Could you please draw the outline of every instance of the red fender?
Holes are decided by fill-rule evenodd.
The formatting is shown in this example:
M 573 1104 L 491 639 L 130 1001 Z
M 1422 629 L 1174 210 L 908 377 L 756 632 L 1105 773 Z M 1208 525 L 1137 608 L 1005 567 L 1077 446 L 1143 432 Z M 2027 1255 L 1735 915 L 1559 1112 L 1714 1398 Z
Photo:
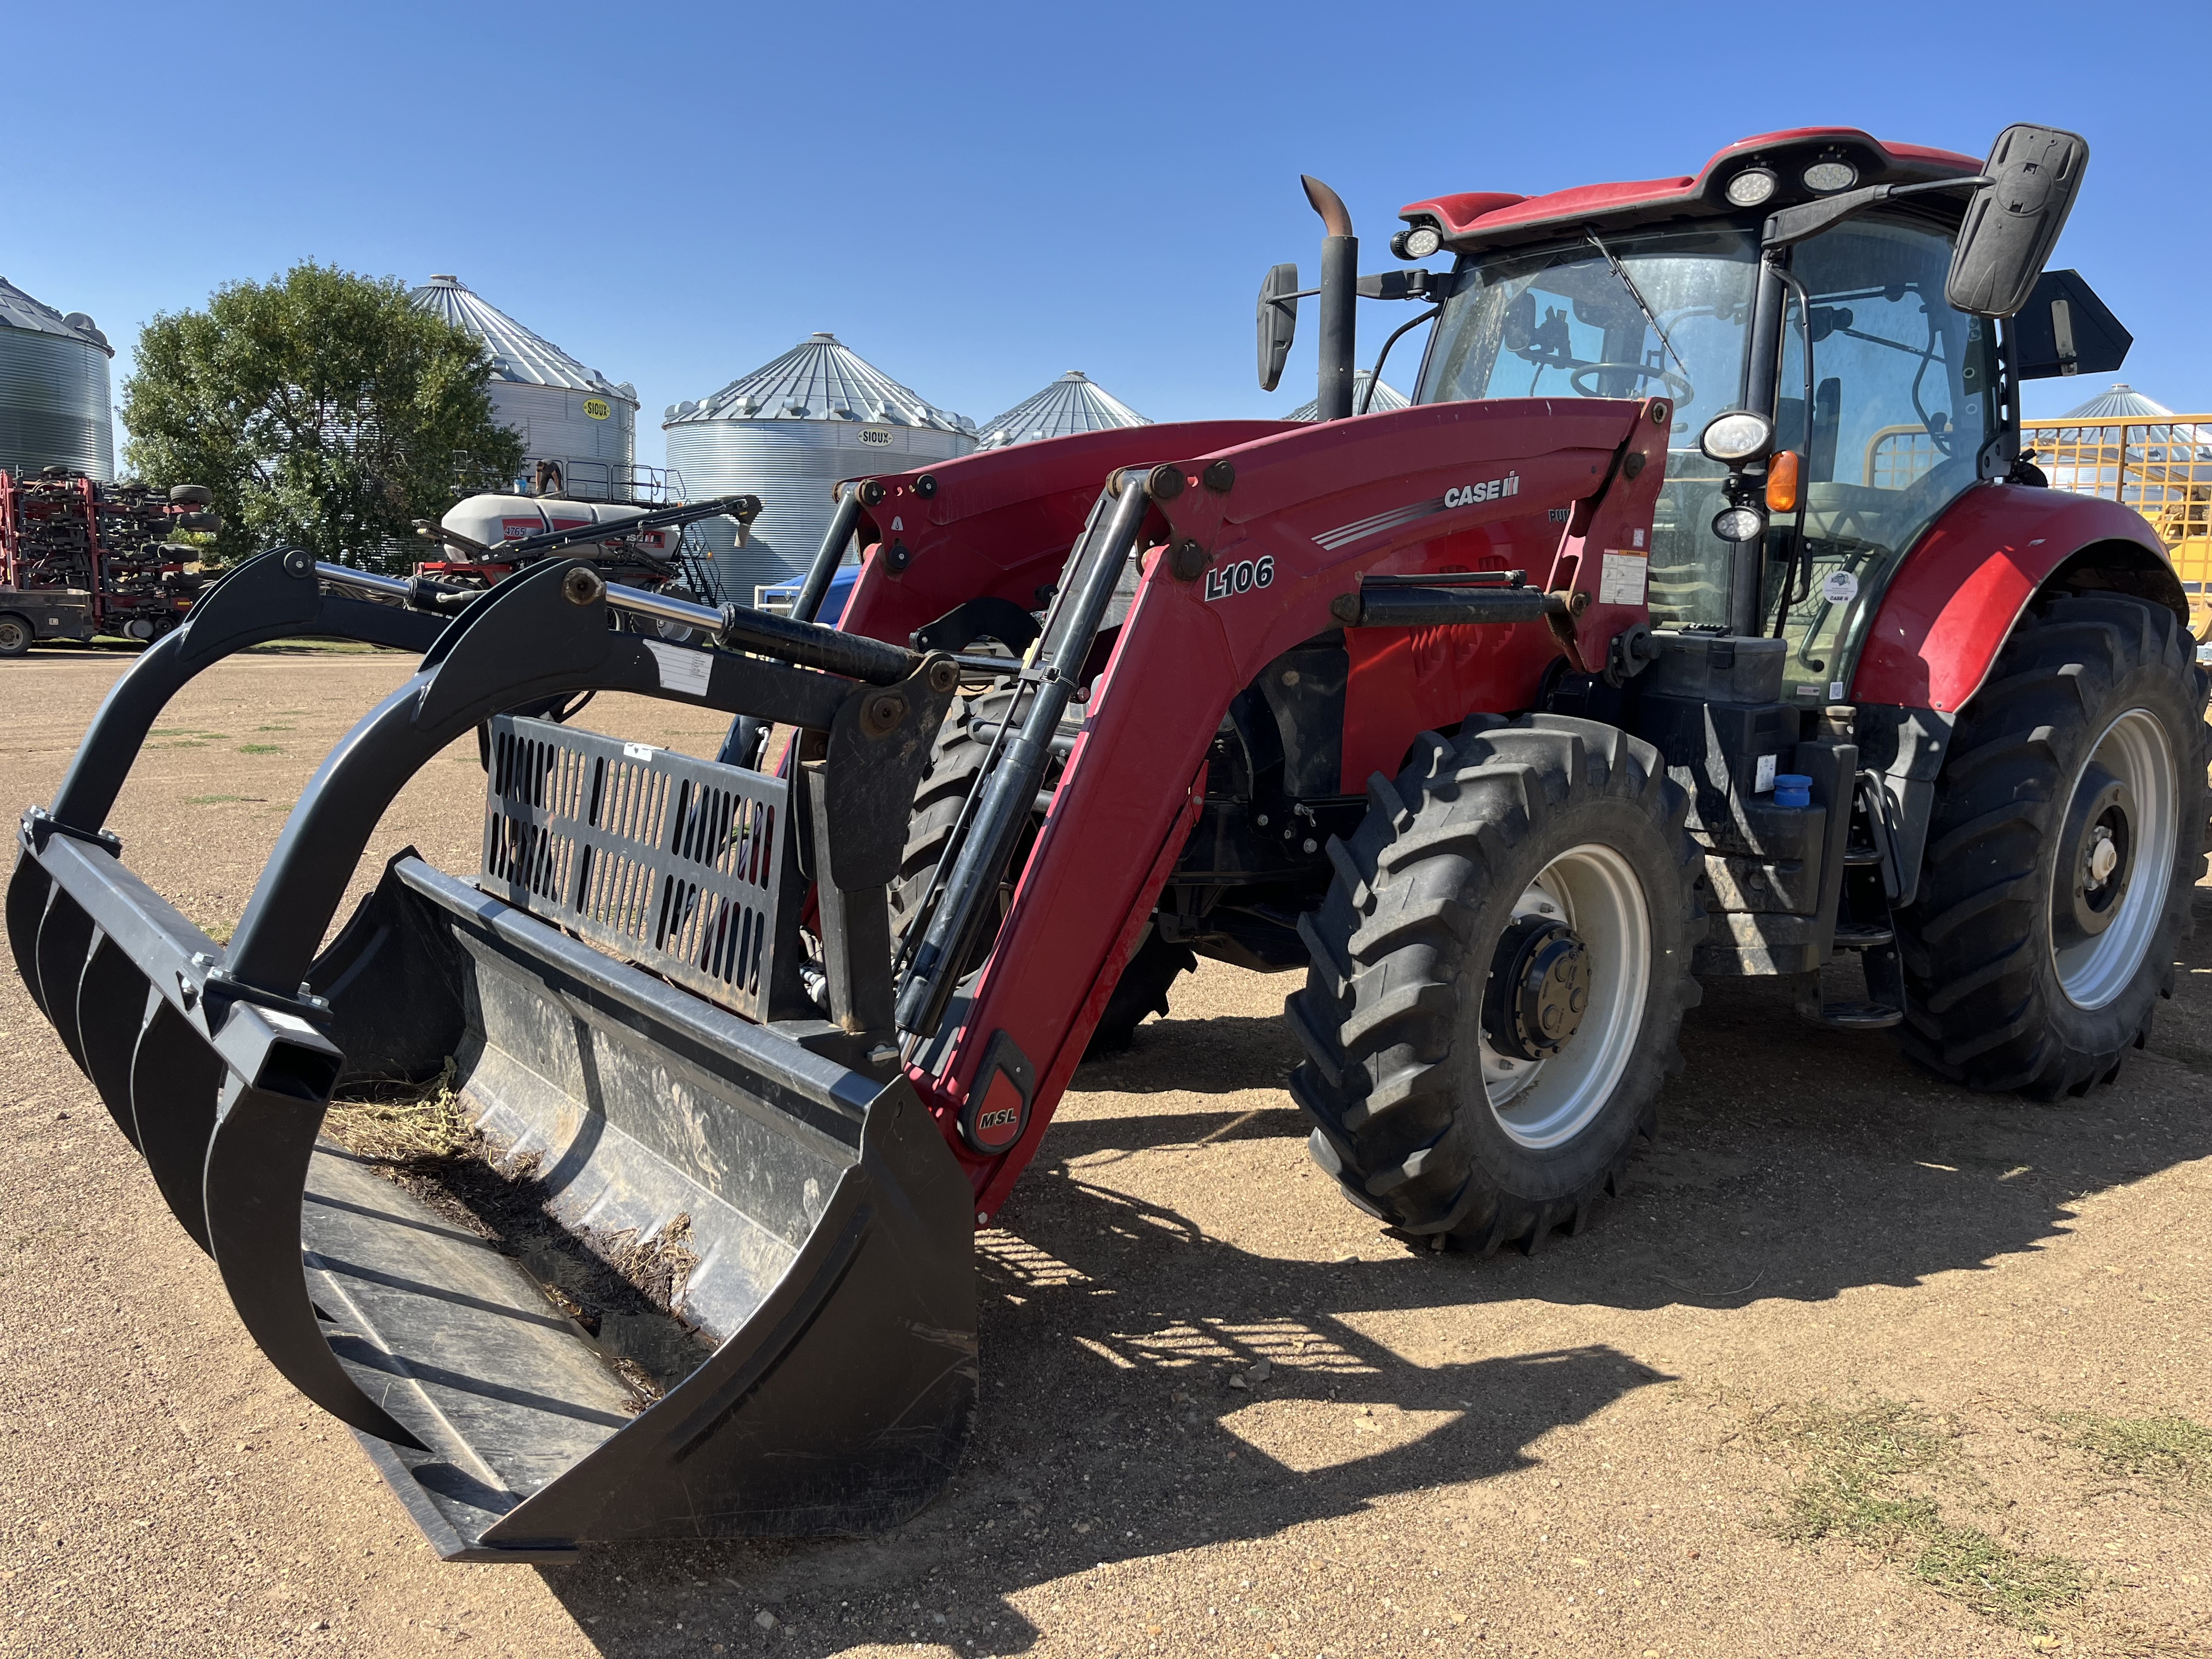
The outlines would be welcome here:
M 2040 587 L 2062 564 L 2095 542 L 2129 542 L 2171 574 L 2166 550 L 2146 520 L 2118 502 L 2050 489 L 1987 482 L 1967 489 L 1917 542 L 1885 591 L 1851 683 L 1853 701 L 1956 711 L 1978 690 L 2013 626 Z

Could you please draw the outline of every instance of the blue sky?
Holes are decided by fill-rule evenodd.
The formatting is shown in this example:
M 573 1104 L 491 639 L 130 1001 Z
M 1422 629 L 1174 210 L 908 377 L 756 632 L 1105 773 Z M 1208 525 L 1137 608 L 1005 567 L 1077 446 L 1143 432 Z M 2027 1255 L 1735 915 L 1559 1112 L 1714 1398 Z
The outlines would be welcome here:
M 2079 268 L 2136 336 L 2123 378 L 2178 409 L 2212 408 L 2206 216 L 2188 198 L 2202 143 L 2172 66 L 2206 61 L 2212 9 L 2121 4 L 1793 8 L 1709 5 L 1212 6 L 76 6 L 54 52 L 87 72 L 10 76 L 11 215 L 0 272 L 58 308 L 90 312 L 118 344 L 118 395 L 137 328 L 155 312 L 198 305 L 224 280 L 268 277 L 303 256 L 413 282 L 447 270 L 586 362 L 641 388 L 640 459 L 659 460 L 663 406 L 705 393 L 823 328 L 929 399 L 982 420 L 1077 367 L 1155 419 L 1281 412 L 1311 395 L 1310 329 L 1275 396 L 1253 380 L 1252 298 L 1267 264 L 1316 259 L 1318 228 L 1296 185 L 1302 170 L 1330 180 L 1349 203 L 1376 270 L 1401 203 L 1456 189 L 1522 191 L 1686 172 L 1735 137 L 1790 125 L 1835 124 L 1978 154 L 2009 119 L 2072 126 L 2094 147 L 2087 187 L 2054 263 Z M 2031 385 L 2029 413 L 2058 413 L 2094 389 L 2082 380 Z M 1402 313 L 1363 306 L 1363 360 Z

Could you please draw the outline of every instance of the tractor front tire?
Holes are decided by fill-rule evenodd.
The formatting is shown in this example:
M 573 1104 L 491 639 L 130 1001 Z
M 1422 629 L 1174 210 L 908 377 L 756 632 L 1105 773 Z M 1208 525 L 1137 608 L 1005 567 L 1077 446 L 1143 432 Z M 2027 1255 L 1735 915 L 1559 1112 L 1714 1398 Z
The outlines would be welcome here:
M 1899 1037 L 1908 1056 L 1970 1088 L 2056 1100 L 2116 1078 L 2127 1048 L 2144 1046 L 2157 1000 L 2172 994 L 2177 944 L 2188 933 L 2193 885 L 2204 875 L 2208 749 L 2206 681 L 2188 635 L 2165 606 L 2119 594 L 2057 594 L 2040 600 L 2022 617 L 1956 726 L 1942 769 L 1916 902 L 1897 917 L 1909 1007 Z
M 1003 722 L 1014 701 L 1011 692 L 992 691 L 956 701 L 940 727 L 927 770 L 918 787 L 898 877 L 890 890 L 894 925 L 902 925 L 909 913 L 926 898 L 941 857 L 990 750 L 994 729 Z M 1176 979 L 1196 966 L 1195 952 L 1148 932 L 1123 969 L 1085 1051 L 1091 1056 L 1126 1048 L 1145 1018 L 1169 1012 L 1169 991 Z M 979 967 L 990 943 L 988 938 L 964 972 Z M 1018 867 L 1029 850 L 1025 839 L 1013 862 Z M 1079 727 L 1068 721 L 1062 728 L 1072 735 Z M 1001 893 L 1001 907 L 1011 900 L 1011 890 Z
M 1539 714 L 1511 720 L 1474 716 L 1452 740 L 1425 733 L 1398 779 L 1370 781 L 1370 811 L 1350 841 L 1330 842 L 1336 875 L 1323 905 L 1300 922 L 1312 962 L 1305 988 L 1287 1000 L 1286 1015 L 1307 1053 L 1289 1086 L 1314 1125 L 1310 1152 L 1356 1205 L 1408 1235 L 1449 1235 L 1486 1254 L 1508 1243 L 1533 1251 L 1558 1225 L 1578 1231 L 1600 1193 L 1618 1191 L 1638 1136 L 1656 1135 L 1656 1097 L 1666 1075 L 1679 1068 L 1681 1016 L 1700 996 L 1689 965 L 1707 924 L 1697 888 L 1698 861 L 1684 827 L 1686 802 L 1652 746 L 1610 726 Z

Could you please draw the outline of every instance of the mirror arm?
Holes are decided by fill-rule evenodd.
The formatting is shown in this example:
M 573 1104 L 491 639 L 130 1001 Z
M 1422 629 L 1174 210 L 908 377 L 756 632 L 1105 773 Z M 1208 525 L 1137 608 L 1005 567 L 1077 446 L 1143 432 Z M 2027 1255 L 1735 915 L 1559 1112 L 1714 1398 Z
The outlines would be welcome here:
M 1768 251 L 1790 246 L 1832 228 L 1883 202 L 1941 191 L 1977 189 L 1994 182 L 1987 173 L 1899 185 L 1874 185 L 1783 210 L 1767 217 L 1761 244 Z

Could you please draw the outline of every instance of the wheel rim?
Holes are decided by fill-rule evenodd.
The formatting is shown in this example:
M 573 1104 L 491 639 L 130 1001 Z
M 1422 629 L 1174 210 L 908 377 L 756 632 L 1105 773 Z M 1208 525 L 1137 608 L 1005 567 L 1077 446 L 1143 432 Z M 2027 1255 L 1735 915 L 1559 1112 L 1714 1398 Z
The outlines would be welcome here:
M 1592 843 L 1574 847 L 1553 860 L 1522 893 L 1514 916 L 1555 917 L 1565 922 L 1587 947 L 1590 960 L 1590 994 L 1579 1024 L 1558 1054 L 1547 1059 L 1522 1061 L 1500 1053 L 1486 1030 L 1481 1043 L 1482 1074 L 1488 1102 L 1498 1127 L 1517 1144 L 1534 1151 L 1557 1146 L 1580 1133 L 1612 1097 L 1636 1049 L 1650 984 L 1652 932 L 1646 896 L 1632 865 L 1612 848 Z
M 21 623 L 10 619 L 0 622 L 0 653 L 12 654 L 24 647 L 28 642 L 28 630 Z
M 2087 819 L 2060 844 L 2055 872 L 2050 947 L 2061 988 L 2070 1002 L 2087 1012 L 2106 1006 L 2127 988 L 2142 966 L 2163 917 L 2174 860 L 2178 821 L 2179 780 L 2171 745 L 2161 723 L 2146 709 L 2135 708 L 2120 714 L 2106 730 L 2073 780 L 2066 822 L 2072 827 L 2076 798 L 2109 775 L 2124 787 L 2114 804 Z M 2071 910 L 2079 892 L 2101 893 L 2118 883 L 2118 897 L 2105 900 L 2103 929 L 2087 938 L 2072 938 L 2057 927 L 2062 905 Z M 2124 848 L 2124 863 L 2110 849 Z

